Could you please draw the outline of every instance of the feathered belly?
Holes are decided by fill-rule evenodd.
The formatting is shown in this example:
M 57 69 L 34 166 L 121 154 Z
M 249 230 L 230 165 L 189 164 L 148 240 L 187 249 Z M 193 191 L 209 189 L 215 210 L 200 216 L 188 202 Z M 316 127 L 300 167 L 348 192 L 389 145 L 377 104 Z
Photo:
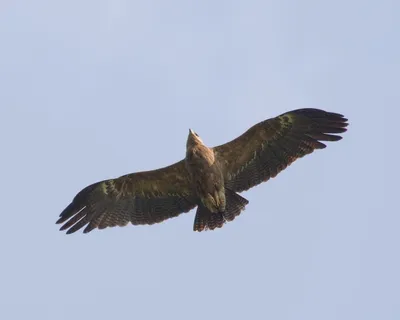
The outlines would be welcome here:
M 224 183 L 223 178 L 221 171 L 216 168 L 209 167 L 211 168 L 195 171 L 193 173 L 193 181 L 195 188 L 196 193 L 203 205 L 207 207 L 211 212 L 221 212 L 225 211 L 226 202 L 225 195 Z

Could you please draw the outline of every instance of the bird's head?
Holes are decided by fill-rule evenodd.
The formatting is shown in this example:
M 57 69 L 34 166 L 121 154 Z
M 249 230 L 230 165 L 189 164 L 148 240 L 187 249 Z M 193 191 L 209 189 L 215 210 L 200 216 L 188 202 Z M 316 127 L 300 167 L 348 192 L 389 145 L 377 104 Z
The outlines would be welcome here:
M 202 145 L 203 143 L 202 139 L 200 138 L 198 134 L 191 129 L 189 129 L 189 132 L 187 142 L 187 148 L 193 147 L 200 144 Z

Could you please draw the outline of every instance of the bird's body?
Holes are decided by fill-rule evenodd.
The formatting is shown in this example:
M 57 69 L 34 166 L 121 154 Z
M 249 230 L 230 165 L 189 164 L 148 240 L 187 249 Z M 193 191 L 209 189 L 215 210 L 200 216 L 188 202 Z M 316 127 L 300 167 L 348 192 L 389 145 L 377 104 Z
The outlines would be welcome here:
M 225 211 L 225 204 L 226 206 L 225 196 L 224 179 L 222 169 L 220 163 L 215 160 L 214 151 L 210 148 L 208 148 L 194 132 L 190 130 L 189 132 L 185 162 L 190 179 L 190 183 L 193 189 L 193 193 L 195 193 L 203 205 L 213 213 Z
M 336 134 L 345 132 L 348 124 L 346 119 L 340 114 L 328 112 L 317 109 L 298 109 L 261 122 L 253 126 L 240 136 L 229 142 L 213 148 L 207 147 L 196 133 L 190 130 L 187 141 L 185 159 L 164 168 L 128 174 L 115 179 L 104 180 L 88 186 L 80 191 L 60 215 L 57 223 L 64 223 L 60 230 L 68 229 L 67 233 L 72 233 L 86 226 L 83 232 L 88 233 L 95 228 L 102 229 L 115 226 L 125 226 L 130 222 L 135 225 L 158 223 L 181 214 L 197 207 L 194 223 L 194 231 L 221 228 L 225 222 L 234 220 L 244 209 L 249 202 L 238 194 L 274 177 L 297 159 L 311 153 L 316 149 L 322 149 L 327 146 L 319 141 L 337 141 L 342 138 Z

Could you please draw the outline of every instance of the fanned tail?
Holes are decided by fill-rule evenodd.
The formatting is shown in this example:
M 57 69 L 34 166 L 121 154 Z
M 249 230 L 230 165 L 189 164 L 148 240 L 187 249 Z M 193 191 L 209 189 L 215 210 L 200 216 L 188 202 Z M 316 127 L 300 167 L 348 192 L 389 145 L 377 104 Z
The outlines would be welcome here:
M 226 204 L 226 208 L 224 212 L 212 213 L 202 204 L 199 205 L 196 214 L 193 227 L 194 231 L 214 230 L 216 228 L 221 228 L 224 224 L 226 222 L 234 220 L 245 208 L 249 201 L 233 191 L 225 188 Z

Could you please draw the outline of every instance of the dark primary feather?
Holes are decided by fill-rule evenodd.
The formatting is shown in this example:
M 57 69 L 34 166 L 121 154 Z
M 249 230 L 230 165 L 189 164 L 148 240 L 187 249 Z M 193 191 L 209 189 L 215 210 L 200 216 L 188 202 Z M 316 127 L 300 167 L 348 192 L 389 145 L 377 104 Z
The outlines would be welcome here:
M 59 224 L 64 223 L 60 230 L 68 229 L 67 234 L 72 233 L 86 226 L 83 232 L 88 233 L 95 228 L 103 229 L 107 227 L 124 226 L 130 222 L 135 225 L 157 223 L 191 210 L 196 206 L 196 200 L 191 191 L 188 174 L 183 161 L 181 161 L 173 165 L 161 169 L 130 174 L 114 179 L 101 181 L 88 186 L 79 192 L 73 200 L 61 214 L 57 222 Z
M 239 192 L 246 190 L 274 177 L 297 159 L 311 153 L 316 149 L 321 149 L 327 146 L 320 141 L 337 141 L 343 138 L 335 134 L 346 132 L 347 120 L 342 114 L 328 112 L 317 109 L 298 109 L 264 121 L 257 124 L 232 141 L 214 148 L 217 158 L 224 165 L 225 181 L 227 187 L 234 191 Z

